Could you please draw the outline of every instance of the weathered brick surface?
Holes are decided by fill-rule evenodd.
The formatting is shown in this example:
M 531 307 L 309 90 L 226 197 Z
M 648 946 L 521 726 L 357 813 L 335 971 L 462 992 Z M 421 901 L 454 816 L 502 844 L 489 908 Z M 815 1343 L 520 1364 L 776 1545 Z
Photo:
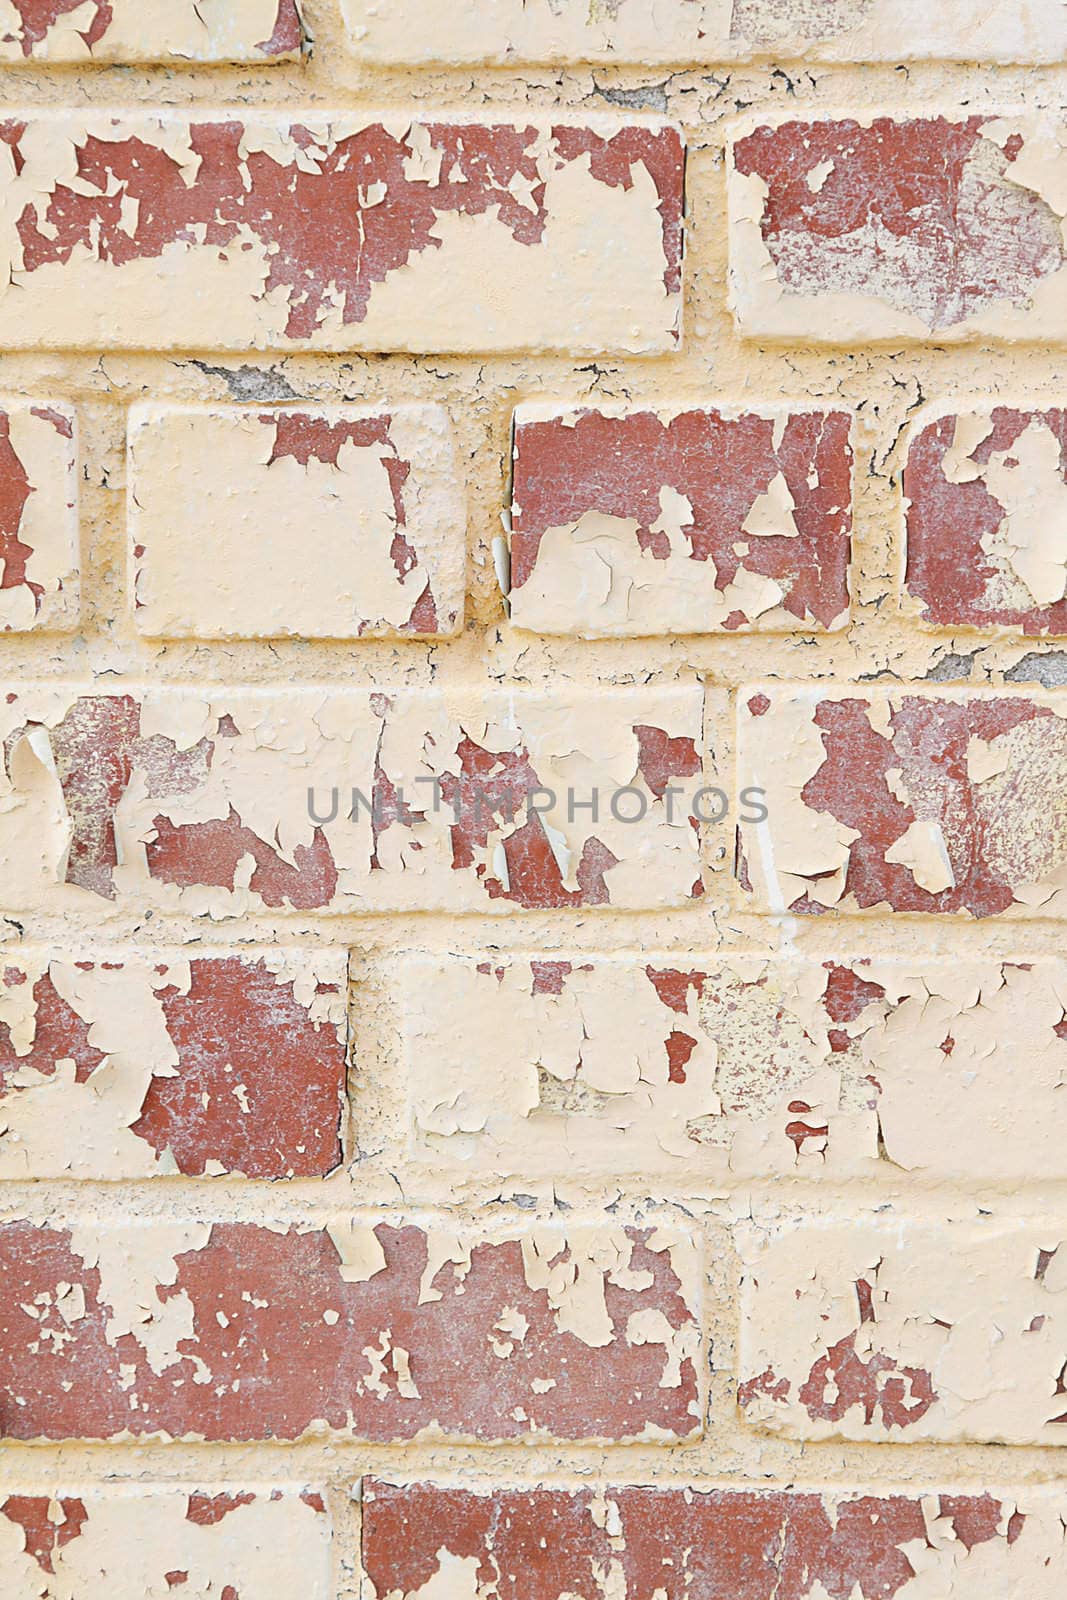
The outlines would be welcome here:
M 74 411 L 50 401 L 24 402 L 0 400 L 0 632 L 73 627 L 78 617 L 78 539 L 77 435 Z
M 670 125 L 593 118 L 584 123 L 368 122 L 359 116 L 243 114 L 240 121 L 174 113 L 116 115 L 86 111 L 3 124 L 3 179 L 18 226 L 6 239 L 0 299 L 0 346 L 296 348 L 433 351 L 553 348 L 586 352 L 666 350 L 675 344 L 679 305 L 684 160 L 680 134 Z
M 896 1219 L 786 1225 L 748 1246 L 743 1283 L 738 1399 L 748 1422 L 803 1438 L 975 1440 L 1010 1443 L 1063 1444 L 1064 1399 L 1065 1231 L 1053 1220 L 1031 1225 L 994 1221 L 925 1223 Z
M 1016 1181 L 1067 1177 L 1067 1116 L 1061 1086 L 1067 1067 L 1067 965 L 1057 960 L 807 959 L 696 955 L 521 957 L 491 954 L 411 958 L 400 967 L 411 1138 L 417 1158 L 471 1174 L 618 1173 L 833 1176 L 913 1173 L 917 1177 Z
M 700 1248 L 698 1238 L 663 1229 L 629 1231 L 608 1223 L 484 1231 L 456 1229 L 455 1219 L 393 1224 L 347 1213 L 322 1222 L 263 1225 L 174 1219 L 105 1225 L 90 1216 L 64 1224 L 0 1223 L 0 1263 L 5 1291 L 0 1307 L 0 1430 L 9 1439 L 111 1438 L 123 1434 L 234 1440 L 290 1439 L 332 1432 L 373 1440 L 410 1439 L 424 1431 L 479 1440 L 558 1436 L 563 1439 L 689 1436 L 701 1426 Z
M 194 63 L 217 62 L 265 62 L 292 57 L 299 53 L 302 30 L 296 0 L 4 0 L 0 8 L 0 60 L 6 63 L 25 62 L 101 63 L 171 61 Z
M 21 947 L 0 954 L 0 1178 L 134 1178 L 174 1173 L 192 1176 L 231 1174 L 270 1179 L 326 1175 L 341 1162 L 341 1112 L 345 1086 L 347 1025 L 347 961 L 345 951 L 304 952 L 274 949 L 208 955 L 155 950 L 28 951 Z
M 1062 124 L 1031 116 L 898 116 L 880 114 L 834 120 L 756 119 L 738 129 L 729 154 L 731 302 L 743 335 L 847 343 L 903 338 L 954 341 L 979 337 L 1063 340 L 1067 335 L 1067 263 L 1062 186 L 1056 175 L 1064 133 Z
M 964 411 L 942 404 L 917 421 L 909 440 L 903 478 L 906 512 L 906 593 L 922 620 L 936 626 L 1010 629 L 1029 635 L 1067 635 L 1067 410 L 992 406 Z
M 330 1559 L 331 1523 L 320 1491 L 288 1483 L 194 1487 L 64 1483 L 43 1488 L 37 1482 L 0 1489 L 0 1548 L 5 1600 L 147 1600 L 174 1594 L 239 1600 L 242 1595 L 299 1594 L 310 1600 L 333 1600 Z
M 511 554 L 511 615 L 516 625 L 533 631 L 591 636 L 842 627 L 848 620 L 852 461 L 848 413 L 804 410 L 757 413 L 713 410 L 605 411 L 588 409 L 560 411 L 538 406 L 519 409 L 515 419 Z
M 451 1582 L 479 1600 L 496 1593 L 508 1600 L 557 1600 L 587 1593 L 599 1574 L 610 1573 L 616 1594 L 634 1600 L 656 1594 L 675 1600 L 698 1594 L 705 1600 L 890 1600 L 926 1594 L 957 1600 L 977 1594 L 1053 1596 L 1067 1572 L 1061 1518 L 1065 1506 L 1062 1492 L 996 1487 L 968 1492 L 916 1489 L 896 1493 L 873 1490 L 704 1489 L 636 1486 L 508 1488 L 488 1492 L 420 1481 L 402 1484 L 364 1479 L 362 1561 L 377 1600 L 402 1600 Z
M 700 894 L 697 832 L 687 801 L 700 787 L 702 693 L 693 687 L 576 697 L 516 692 L 454 694 L 325 690 L 203 692 L 193 689 L 87 694 L 41 686 L 9 695 L 3 713 L 7 754 L 0 846 L 12 862 L 11 900 L 102 911 L 110 901 L 225 916 L 252 910 L 332 911 L 441 908 L 449 910 L 680 905 Z
M 760 910 L 774 912 L 866 911 L 940 913 L 982 918 L 1005 914 L 1063 917 L 1067 862 L 1067 836 L 1053 798 L 1061 792 L 1067 767 L 1067 701 L 1052 692 L 887 690 L 877 685 L 813 685 L 746 687 L 739 696 L 739 782 L 764 788 L 768 821 L 740 826 L 740 874 Z
M 452 634 L 463 625 L 465 512 L 447 414 L 440 407 L 422 406 L 388 412 L 351 408 L 285 410 L 141 408 L 131 418 L 129 444 L 129 519 L 131 585 L 137 626 L 147 634 L 208 637 L 233 636 L 326 638 Z
M 341 0 L 354 50 L 362 57 L 393 63 L 420 61 L 495 61 L 564 62 L 589 59 L 643 63 L 712 62 L 763 55 L 833 61 L 893 61 L 930 58 L 1024 62 L 1055 61 L 1067 50 L 1067 23 L 1056 0 L 1016 0 L 1010 5 L 990 6 L 981 0 L 946 0 L 934 8 L 918 0 L 779 0 L 669 0 L 653 7 L 644 0 L 618 0 L 605 7 L 589 6 L 585 0 L 462 0 L 444 9 L 431 0 L 386 4 L 381 0 Z

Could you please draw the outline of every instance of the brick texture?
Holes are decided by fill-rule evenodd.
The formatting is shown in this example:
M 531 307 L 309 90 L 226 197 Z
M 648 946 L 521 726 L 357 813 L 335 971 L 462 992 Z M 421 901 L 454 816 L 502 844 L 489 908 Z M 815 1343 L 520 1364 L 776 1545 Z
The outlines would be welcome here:
M 141 409 L 131 418 L 129 452 L 130 587 L 138 629 L 148 634 L 207 638 L 228 636 L 328 638 L 452 634 L 461 627 L 464 598 L 465 513 L 447 414 L 439 407 L 408 407 L 394 413 L 359 410 Z M 199 463 L 195 478 L 187 473 L 191 458 Z
M 1067 758 L 1066 702 L 1054 694 L 941 692 L 844 685 L 828 688 L 799 686 L 744 689 L 739 700 L 739 779 L 766 790 L 767 822 L 741 825 L 741 873 L 759 910 L 820 915 L 826 911 L 917 912 L 985 918 L 1005 914 L 1063 916 L 1062 884 L 1067 866 L 1067 840 L 1047 808 Z
M 1067 250 L 1063 230 L 1064 203 L 1051 173 L 1062 130 L 1022 114 L 992 118 L 868 116 L 842 120 L 760 120 L 737 132 L 730 154 L 731 299 L 739 327 L 745 335 L 855 343 L 888 339 L 1063 338 L 1067 335 Z
M 168 1174 L 286 1178 L 326 1175 L 341 1162 L 340 1123 L 345 1086 L 347 1021 L 347 960 L 344 952 L 279 950 L 179 956 L 167 951 L 26 952 L 21 948 L 0 956 L 0 1178 L 133 1178 Z
M 1061 408 L 1044 410 L 1001 407 L 962 411 L 942 406 L 918 422 L 909 441 L 903 477 L 906 514 L 906 595 L 923 621 L 938 627 L 1013 630 L 1034 636 L 1067 634 L 1067 411 Z
M 187 347 L 353 350 L 510 350 L 541 346 L 595 353 L 669 350 L 677 333 L 680 282 L 683 146 L 674 127 L 603 119 L 581 124 L 525 126 L 468 122 L 367 123 L 356 116 L 290 118 L 248 113 L 238 122 L 166 112 L 116 117 L 86 112 L 3 124 L 4 177 L 19 224 L 8 240 L 0 309 L 0 341 L 4 346 Z M 310 214 L 330 217 L 330 228 L 307 228 Z M 70 187 L 72 149 L 79 181 Z
M 582 1591 L 590 1572 L 611 1572 L 623 1595 L 659 1594 L 675 1600 L 697 1592 L 711 1600 L 811 1600 L 828 1595 L 870 1600 L 923 1593 L 924 1587 L 950 1600 L 982 1592 L 1052 1594 L 1066 1569 L 1061 1526 L 1062 1495 L 1056 1490 L 904 1493 L 752 1490 L 630 1487 L 508 1489 L 487 1493 L 434 1483 L 363 1481 L 363 1567 L 378 1600 L 401 1600 L 453 1578 L 481 1598 L 504 1572 L 510 1600 L 557 1600 Z
M 603 9 L 565 0 L 460 0 L 444 12 L 431 0 L 408 0 L 387 6 L 378 0 L 341 0 L 353 49 L 362 57 L 389 63 L 420 61 L 497 61 L 564 62 L 589 59 L 643 63 L 710 63 L 763 55 L 778 59 L 874 62 L 932 58 L 1024 62 L 1055 61 L 1067 47 L 1067 23 L 1056 0 L 1016 0 L 1012 5 L 992 8 L 978 0 L 946 0 L 935 9 L 916 0 L 834 0 L 813 5 L 803 0 L 667 0 L 653 9 L 639 0 L 619 0 Z
M 299 53 L 303 29 L 295 0 L 137 0 L 5 0 L 0 15 L 0 59 L 4 62 L 114 63 L 123 62 L 266 62 L 293 57 Z
M 1067 528 L 1067 3 L 1047 0 L 0 0 L 0 1100 L 0 1600 L 1065 1600 L 1067 1404 Z
M 331 1600 L 330 1521 L 320 1491 L 290 1484 L 152 1488 L 63 1483 L 43 1489 L 33 1482 L 0 1492 L 0 1549 L 7 1600 L 93 1600 L 105 1594 L 116 1600 L 141 1600 L 174 1592 L 229 1597 L 274 1590 L 306 1595 L 308 1600 Z
M 699 1251 L 684 1237 L 657 1230 L 539 1228 L 508 1237 L 461 1236 L 445 1221 L 436 1228 L 340 1214 L 328 1222 L 270 1226 L 186 1220 L 103 1226 L 90 1216 L 70 1224 L 0 1223 L 5 1304 L 0 1314 L 0 1406 L 8 1439 L 111 1438 L 123 1434 L 223 1441 L 286 1439 L 333 1432 L 371 1440 L 411 1439 L 425 1429 L 476 1441 L 546 1436 L 567 1439 L 689 1436 L 700 1429 Z
M 748 1249 L 743 1294 L 738 1400 L 748 1421 L 802 1438 L 977 1440 L 1010 1443 L 1061 1443 L 1064 1412 L 1062 1333 L 1064 1283 L 1060 1234 L 1055 1225 L 878 1223 L 787 1227 Z
M 518 957 L 492 954 L 410 958 L 396 975 L 405 1021 L 405 1064 L 413 1147 L 420 1160 L 475 1172 L 554 1174 L 576 1158 L 591 1172 L 823 1177 L 876 1175 L 1017 1181 L 1067 1177 L 1067 1126 L 1060 1087 L 1067 1064 L 1067 966 L 1058 960 L 961 962 L 930 959 L 772 960 L 758 956 L 607 958 L 589 955 Z
M 153 902 L 165 908 L 234 917 L 254 908 L 300 912 L 444 908 L 450 910 L 680 905 L 701 894 L 696 826 L 686 802 L 700 787 L 701 696 L 699 690 L 638 691 L 614 697 L 609 715 L 595 694 L 560 700 L 544 694 L 471 695 L 467 703 L 434 693 L 298 690 L 289 693 L 231 690 L 214 697 L 185 689 L 90 695 L 45 686 L 7 697 L 9 811 L 0 820 L 0 843 L 24 869 L 25 893 L 42 906 Z M 589 733 L 582 750 L 572 742 L 583 721 Z M 42 764 L 55 779 L 42 786 Z
M 514 624 L 533 631 L 591 636 L 842 627 L 847 621 L 852 479 L 848 414 L 811 411 L 725 415 L 717 411 L 608 413 L 588 410 L 546 414 L 532 407 L 516 413 L 511 538 L 511 605 Z
M 78 619 L 79 563 L 76 418 L 69 407 L 45 402 L 0 402 L 0 630 L 10 632 L 73 627 Z

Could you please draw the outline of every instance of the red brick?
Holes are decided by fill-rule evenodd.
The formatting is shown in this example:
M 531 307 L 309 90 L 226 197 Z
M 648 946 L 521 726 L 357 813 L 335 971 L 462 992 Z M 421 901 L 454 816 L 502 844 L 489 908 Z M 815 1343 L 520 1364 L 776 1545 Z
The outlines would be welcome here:
M 742 689 L 739 698 L 739 787 L 763 787 L 768 820 L 740 825 L 741 876 L 762 911 L 816 913 L 826 910 L 964 913 L 980 918 L 1003 914 L 1063 917 L 1067 911 L 1067 832 L 1049 798 L 1061 793 L 1067 768 L 1067 699 L 1053 692 L 943 691 L 843 684 L 811 684 Z
M 224 1440 L 294 1439 L 324 1432 L 375 1440 L 411 1439 L 425 1429 L 472 1441 L 550 1436 L 567 1439 L 689 1436 L 700 1424 L 699 1247 L 662 1229 L 631 1231 L 608 1225 L 465 1231 L 449 1217 L 429 1226 L 348 1215 L 297 1224 L 160 1219 L 110 1225 L 90 1216 L 61 1224 L 16 1220 L 0 1225 L 0 1431 L 11 1439 L 111 1438 L 122 1434 Z
M 13 224 L 0 276 L 0 347 L 394 350 L 421 352 L 556 349 L 580 352 L 652 352 L 675 347 L 680 312 L 684 155 L 680 132 L 669 124 L 595 116 L 578 123 L 390 120 L 370 123 L 358 114 L 244 112 L 243 116 L 86 110 L 9 120 L 0 127 L 0 166 Z
M 936 626 L 1012 630 L 1028 635 L 1067 635 L 1067 410 L 989 406 L 963 411 L 942 404 L 918 419 L 909 440 L 903 479 L 906 510 L 906 594 L 923 621 Z
M 549 692 L 471 687 L 451 690 L 125 688 L 96 693 L 52 685 L 22 686 L 0 705 L 5 770 L 0 775 L 0 851 L 11 867 L 5 882 L 7 904 L 83 912 L 145 905 L 222 918 L 256 909 L 335 912 L 436 908 L 457 911 L 684 905 L 702 894 L 698 836 L 691 809 L 702 782 L 702 689 L 694 684 L 657 688 Z
M 0 1563 L 5 1600 L 162 1600 L 167 1595 L 233 1600 L 269 1593 L 304 1596 L 304 1600 L 331 1600 L 331 1524 L 320 1492 L 288 1483 L 191 1487 L 174 1485 L 42 1483 L 0 1487 Z
M 324 407 L 261 411 L 235 407 L 140 406 L 131 413 L 128 437 L 128 533 L 134 622 L 140 632 L 164 637 L 290 637 L 327 639 L 448 635 L 461 630 L 464 597 L 465 509 L 448 417 L 439 406 L 402 406 L 391 409 Z
M 623 1173 L 732 1181 L 795 1174 L 808 1178 L 910 1174 L 975 1181 L 1058 1181 L 1067 1176 L 1067 961 L 936 955 L 805 958 L 702 951 L 690 945 L 685 953 L 526 955 L 495 950 L 409 956 L 398 964 L 397 980 L 410 1134 L 416 1159 L 455 1178 L 551 1178 L 566 1170 L 572 1181 L 604 1182 Z
M 472 1489 L 425 1481 L 401 1485 L 365 1478 L 363 1485 L 362 1562 L 376 1600 L 407 1600 L 448 1587 L 479 1600 L 561 1600 L 610 1588 L 622 1600 L 832 1600 L 891 1600 L 925 1592 L 946 1600 L 998 1595 L 1052 1596 L 1067 1576 L 1061 1518 L 1066 1502 L 1061 1490 L 1012 1487 L 960 1492 L 909 1490 L 646 1487 L 621 1486 Z
M 135 1178 L 175 1172 L 190 1176 L 232 1174 L 261 1179 L 324 1176 L 341 1162 L 340 1126 L 345 1090 L 347 1025 L 347 958 L 343 951 L 248 950 L 207 955 L 180 952 L 89 948 L 82 952 L 33 951 L 20 946 L 0 953 L 0 1178 Z
M 798 409 L 741 412 L 713 410 L 566 410 L 520 407 L 515 419 L 511 559 L 511 611 L 514 624 L 540 632 L 587 636 L 831 628 L 847 623 L 851 508 L 850 416 L 846 413 Z
M 14 0 L 4 6 L 0 35 L 0 59 L 5 63 L 27 62 L 100 63 L 131 62 L 270 62 L 299 55 L 303 29 L 295 0 L 212 0 L 206 7 L 195 0 L 166 0 L 145 5 L 145 0 Z
M 881 1213 L 753 1227 L 741 1240 L 743 1263 L 738 1399 L 747 1422 L 796 1438 L 904 1442 L 926 1440 L 1062 1445 L 1065 1439 L 1064 1339 L 1067 1327 L 1067 1248 L 1062 1227 L 1049 1219 L 1039 1222 L 907 1218 L 883 1205 Z M 957 1208 L 975 1218 L 974 1205 Z
M 736 135 L 730 157 L 731 299 L 743 334 L 848 344 L 906 337 L 950 341 L 981 337 L 1067 339 L 1067 256 L 1053 156 L 1058 129 L 1035 117 L 872 116 L 804 121 L 789 117 L 748 122 Z
M 0 633 L 73 628 L 79 611 L 78 444 L 76 416 L 70 408 L 47 401 L 0 402 Z

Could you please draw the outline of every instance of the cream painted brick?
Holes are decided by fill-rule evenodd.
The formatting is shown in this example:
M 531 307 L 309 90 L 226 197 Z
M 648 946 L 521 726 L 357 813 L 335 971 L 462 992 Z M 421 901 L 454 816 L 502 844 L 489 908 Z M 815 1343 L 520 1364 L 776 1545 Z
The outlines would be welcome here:
M 751 822 L 741 815 L 739 877 L 759 911 L 819 916 L 827 911 L 959 915 L 975 918 L 1041 916 L 1061 920 L 1067 911 L 1067 840 L 1058 808 L 1067 769 L 1067 695 L 1010 685 L 989 692 L 904 685 L 898 688 L 827 681 L 802 684 L 770 684 L 741 688 L 738 700 L 738 786 L 762 789 L 768 818 Z
M 804 1439 L 984 1441 L 1015 1444 L 1064 1444 L 1067 1409 L 1062 1382 L 1067 1305 L 1066 1245 L 1063 1224 L 943 1220 L 932 1224 L 887 1215 L 879 1219 L 783 1224 L 762 1234 L 756 1229 L 744 1249 L 738 1398 L 747 1422 Z
M 437 0 L 342 0 L 353 50 L 368 60 L 401 64 L 426 61 L 573 62 L 582 60 L 645 63 L 713 63 L 764 55 L 813 61 L 892 61 L 932 59 L 1017 62 L 1055 62 L 1067 51 L 1067 17 L 1059 0 L 1013 0 L 992 6 L 985 0 L 944 0 L 935 7 L 921 0 L 752 0 L 622 0 L 600 6 L 581 0 L 459 0 L 445 7 Z
M 585 954 L 518 956 L 490 953 L 409 957 L 397 969 L 411 1144 L 415 1159 L 469 1177 L 567 1174 L 571 1181 L 622 1172 L 729 1177 L 913 1175 L 925 1180 L 1054 1181 L 1067 1178 L 1067 963 L 1058 960 L 806 959 L 649 953 L 639 959 Z
M 852 476 L 849 413 L 811 408 L 566 408 L 528 404 L 516 412 L 514 426 L 510 604 L 512 622 L 531 631 L 584 637 L 843 628 L 848 622 Z
M 689 811 L 701 784 L 702 692 L 698 686 L 553 694 L 520 690 L 380 691 L 306 688 L 283 691 L 170 689 L 81 693 L 68 687 L 41 685 L 8 694 L 0 715 L 9 750 L 0 796 L 0 855 L 11 864 L 3 891 L 9 903 L 98 915 L 110 899 L 118 909 L 146 904 L 197 915 L 240 916 L 264 909 L 327 912 L 439 909 L 449 911 L 682 906 L 702 893 L 698 841 Z
M 185 62 L 191 65 L 212 62 L 262 62 L 292 58 L 299 54 L 302 30 L 295 0 L 0 0 L 0 59 L 6 63 L 38 62 L 87 63 Z
M 71 408 L 44 401 L 0 400 L 0 633 L 72 628 L 79 614 L 78 442 L 76 417 Z
M 319 1491 L 286 1482 L 194 1486 L 42 1482 L 36 1474 L 31 1482 L 0 1487 L 0 1566 L 5 1600 L 137 1600 L 182 1593 L 236 1600 L 243 1595 L 301 1595 L 304 1600 L 331 1600 L 331 1519 Z
M 0 1180 L 75 1178 L 97 1180 L 236 1175 L 264 1179 L 324 1176 L 339 1166 L 346 1069 L 347 1021 L 347 951 L 335 949 L 149 949 L 86 943 L 74 950 L 11 947 L 0 952 Z
M 741 334 L 804 343 L 865 344 L 890 340 L 1067 340 L 1067 198 L 1061 173 L 1067 147 L 1067 124 L 1061 116 L 1015 109 L 992 115 L 912 115 L 888 108 L 818 120 L 783 114 L 751 117 L 735 131 L 727 156 L 730 248 L 730 301 Z
M 448 417 L 441 407 L 421 406 L 384 411 L 361 408 L 292 408 L 257 412 L 244 408 L 139 408 L 131 418 L 128 451 L 130 571 L 136 625 L 144 634 L 165 636 L 329 638 L 451 634 L 461 629 L 464 598 L 465 509 Z
M 934 627 L 961 627 L 1038 636 L 1067 635 L 1067 411 L 1064 407 L 960 402 L 956 400 L 925 407 L 909 430 L 903 474 L 905 525 L 903 581 L 905 612 Z
M 382 124 L 356 113 L 122 113 L 28 114 L 0 145 L 0 170 L 11 213 L 20 219 L 0 250 L 0 347 L 298 349 L 436 352 L 553 349 L 592 353 L 667 351 L 677 343 L 680 309 L 684 153 L 680 133 L 670 124 L 593 116 L 582 122 L 433 121 L 400 115 Z

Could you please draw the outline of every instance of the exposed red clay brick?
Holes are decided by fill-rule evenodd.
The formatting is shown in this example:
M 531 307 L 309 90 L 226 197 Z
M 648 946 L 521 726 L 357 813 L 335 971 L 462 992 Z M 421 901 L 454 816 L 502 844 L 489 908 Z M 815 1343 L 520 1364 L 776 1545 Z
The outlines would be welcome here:
M 998 331 L 1011 335 L 1059 334 L 1064 326 L 1052 280 L 1067 262 L 1059 219 L 1027 162 L 1039 160 L 1036 125 L 1017 119 L 877 116 L 869 119 L 769 121 L 739 135 L 732 151 L 733 302 L 744 331 L 851 342 L 904 335 L 955 337 Z M 761 245 L 746 231 L 756 221 Z
M 1046 801 L 1061 788 L 1067 756 L 1066 704 L 1052 695 L 999 692 L 919 693 L 842 685 L 838 688 L 767 688 L 771 709 L 755 719 L 745 695 L 740 708 L 741 785 L 766 782 L 769 819 L 765 825 L 741 825 L 748 871 L 763 908 L 814 912 L 834 906 L 855 911 L 878 907 L 903 912 L 967 913 L 981 919 L 1021 907 L 1062 916 L 1061 888 L 1067 861 L 1067 836 Z M 760 852 L 760 826 L 766 827 L 773 849 Z
M 587 410 L 553 413 L 531 406 L 516 413 L 511 554 L 511 614 L 518 625 L 544 632 L 617 634 L 840 626 L 847 616 L 851 510 L 850 416 L 842 412 L 802 411 L 729 415 L 716 410 L 609 412 Z
M 3 985 L 10 990 L 0 1027 L 0 1177 L 136 1178 L 169 1171 L 191 1176 L 228 1173 L 261 1179 L 325 1176 L 339 1164 L 341 1111 L 345 1089 L 347 977 L 345 953 L 277 951 L 208 955 L 121 950 L 70 956 L 20 947 L 3 958 Z
M 1021 1591 L 1067 1569 L 1057 1522 L 1063 1496 L 1038 1494 L 1027 1514 L 1017 1514 L 1015 1493 L 931 1494 L 812 1490 L 651 1488 L 630 1486 L 503 1488 L 482 1492 L 425 1482 L 400 1485 L 365 1478 L 363 1485 L 362 1562 L 378 1600 L 411 1600 L 435 1579 L 462 1574 L 466 1593 L 508 1600 L 557 1600 L 589 1593 L 598 1573 L 612 1572 L 619 1595 L 637 1600 L 657 1594 L 671 1600 L 811 1600 L 891 1600 L 922 1576 L 946 1600 L 964 1600 L 984 1575 L 1008 1569 Z
M 3 1552 L 3 1593 L 15 1600 L 95 1600 L 95 1596 L 181 1596 L 244 1600 L 271 1589 L 311 1600 L 330 1600 L 331 1523 L 320 1495 L 290 1483 L 219 1492 L 113 1481 L 41 1491 L 39 1478 L 31 1488 L 0 1492 L 0 1548 Z M 212 1510 L 224 1506 L 224 1520 Z
M 684 150 L 675 128 L 617 122 L 545 126 L 455 122 L 365 124 L 352 116 L 291 118 L 266 114 L 214 121 L 168 113 L 157 116 L 55 118 L 38 124 L 8 121 L 1 132 L 13 160 L 17 240 L 7 265 L 20 289 L 18 314 L 0 305 L 0 336 L 19 342 L 29 329 L 30 303 L 60 274 L 74 295 L 90 262 L 98 290 L 106 280 L 126 303 L 122 314 L 97 292 L 66 331 L 53 319 L 48 337 L 54 343 L 123 344 L 150 325 L 153 341 L 165 347 L 203 342 L 238 348 L 313 343 L 322 348 L 523 348 L 530 340 L 513 317 L 495 329 L 470 291 L 478 241 L 497 234 L 506 263 L 494 269 L 506 296 L 528 257 L 531 284 L 547 275 L 571 294 L 543 316 L 536 340 L 563 348 L 664 348 L 672 343 L 680 282 Z M 618 282 L 618 305 L 604 305 L 602 281 L 592 283 L 598 219 L 590 210 L 603 195 L 618 229 L 627 229 L 611 191 L 621 191 L 633 228 L 634 260 L 648 263 Z M 434 298 L 399 320 L 395 307 L 376 314 L 375 289 L 428 252 Z M 168 299 L 139 324 L 135 308 L 152 290 L 140 263 L 166 260 Z M 575 202 L 557 183 L 560 173 L 576 174 L 587 195 L 579 216 L 559 210 Z M 483 219 L 466 253 L 451 221 Z M 210 272 L 219 298 L 209 305 L 201 281 Z M 79 183 L 65 181 L 73 141 Z
M 223 1440 L 295 1439 L 315 1431 L 377 1440 L 408 1439 L 432 1426 L 448 1436 L 490 1440 L 533 1436 L 615 1438 L 690 1434 L 698 1428 L 700 1334 L 664 1233 L 576 1227 L 457 1242 L 454 1221 L 439 1232 L 345 1216 L 326 1225 L 268 1226 L 174 1221 L 119 1224 L 0 1224 L 0 1435 L 18 1439 L 107 1438 L 123 1433 Z
M 907 512 L 906 589 L 924 621 L 936 626 L 1013 629 L 1027 635 L 1067 635 L 1067 539 L 1063 531 L 1067 510 L 1067 409 L 1021 410 L 1000 406 L 981 412 L 948 412 L 917 426 L 910 440 L 903 478 Z

